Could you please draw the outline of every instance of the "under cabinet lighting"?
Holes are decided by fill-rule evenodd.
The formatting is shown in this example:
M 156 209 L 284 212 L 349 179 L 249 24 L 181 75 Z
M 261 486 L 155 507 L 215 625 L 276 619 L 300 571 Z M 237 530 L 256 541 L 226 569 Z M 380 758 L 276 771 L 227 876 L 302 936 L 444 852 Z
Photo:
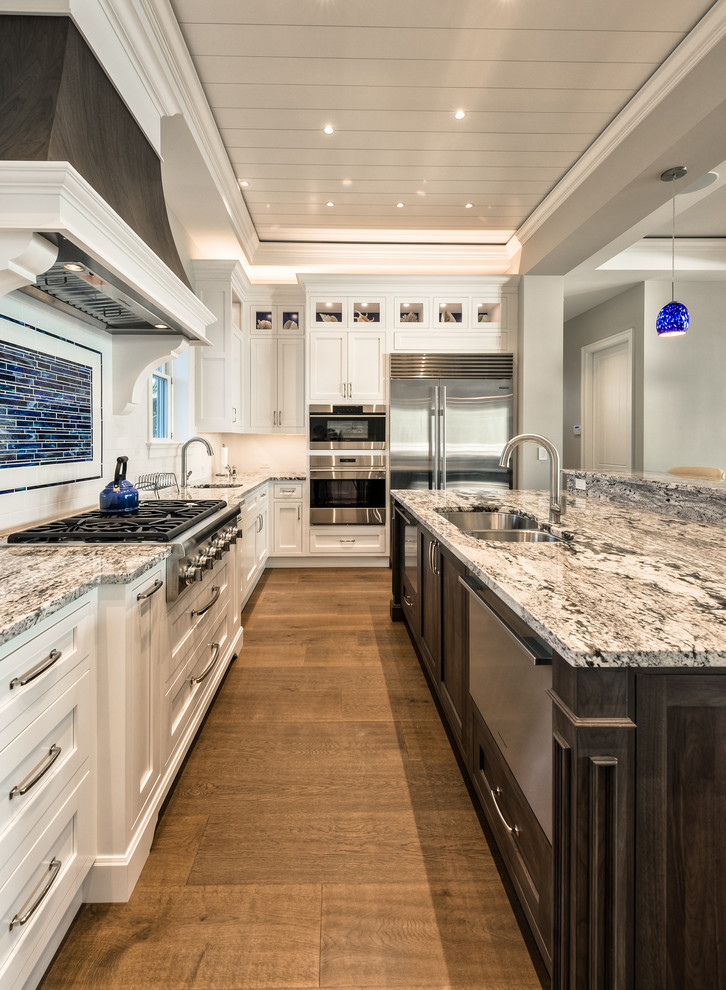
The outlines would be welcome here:
M 80 272 L 84 270 L 84 266 L 76 263 L 66 263 L 63 267 L 67 270 L 75 272 Z
M 239 184 L 240 186 L 245 188 L 249 186 L 249 182 L 245 180 L 240 180 Z
M 163 323 L 157 323 L 159 324 L 154 324 L 154 328 L 157 329 L 167 329 L 169 328 L 167 324 Z

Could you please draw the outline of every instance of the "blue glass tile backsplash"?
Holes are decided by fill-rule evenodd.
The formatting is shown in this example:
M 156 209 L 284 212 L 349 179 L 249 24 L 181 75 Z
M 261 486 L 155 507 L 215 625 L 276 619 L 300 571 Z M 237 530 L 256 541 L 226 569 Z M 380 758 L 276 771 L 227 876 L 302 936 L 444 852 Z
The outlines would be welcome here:
M 8 342 L 0 340 L 0 469 L 52 465 L 93 460 L 93 369 L 89 366 Z

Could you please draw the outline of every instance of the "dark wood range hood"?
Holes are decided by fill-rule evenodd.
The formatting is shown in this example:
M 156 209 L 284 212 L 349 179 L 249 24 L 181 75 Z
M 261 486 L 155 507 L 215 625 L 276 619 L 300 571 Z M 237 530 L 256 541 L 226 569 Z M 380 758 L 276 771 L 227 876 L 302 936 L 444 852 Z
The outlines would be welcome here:
M 0 160 L 16 162 L 67 162 L 81 175 L 186 287 L 190 285 L 173 240 L 163 193 L 160 160 L 69 16 L 3 15 L 0 45 Z M 91 258 L 61 235 L 46 231 L 43 235 L 60 247 L 53 267 L 25 290 L 61 308 L 69 306 L 83 314 L 86 320 L 112 333 L 139 333 L 166 324 L 171 331 L 179 331 L 179 323 L 118 278 L 99 258 Z M 67 262 L 79 263 L 83 269 L 75 273 L 63 268 Z

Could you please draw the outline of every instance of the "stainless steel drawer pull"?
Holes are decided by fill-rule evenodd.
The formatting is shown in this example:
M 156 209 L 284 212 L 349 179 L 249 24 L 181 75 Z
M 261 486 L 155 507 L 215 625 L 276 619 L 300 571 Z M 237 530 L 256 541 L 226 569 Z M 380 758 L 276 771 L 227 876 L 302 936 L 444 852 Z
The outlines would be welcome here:
M 21 782 L 13 787 L 9 793 L 9 799 L 12 800 L 14 796 L 18 796 L 26 794 L 48 772 L 59 757 L 62 751 L 60 746 L 53 744 L 48 753 L 30 772 Z
M 339 541 L 340 544 L 355 544 L 356 540 L 355 538 L 340 538 Z
M 51 874 L 48 880 L 41 879 L 32 892 L 30 896 L 18 913 L 14 916 L 9 925 L 10 932 L 17 925 L 21 926 L 27 923 L 45 899 L 58 876 L 62 866 L 62 862 L 54 857 L 49 864 L 49 873 Z M 32 902 L 30 907 L 26 911 L 26 906 Z M 40 889 L 39 896 L 35 896 Z
M 17 687 L 21 687 L 26 685 L 38 677 L 53 666 L 62 657 L 62 652 L 55 649 L 50 652 L 49 656 L 24 674 L 11 680 L 8 688 L 12 690 Z
M 406 605 L 410 607 L 414 606 L 413 605 L 413 601 L 408 595 L 404 594 L 403 596 L 403 600 Z
M 152 587 L 148 590 L 144 592 L 137 594 L 137 601 L 145 600 L 151 597 L 163 587 L 164 583 L 162 579 L 157 579 Z
M 201 608 L 192 610 L 190 614 L 192 618 L 196 615 L 202 615 L 205 613 L 215 604 L 219 597 L 221 592 L 221 588 L 217 586 L 212 586 L 212 597 L 208 603 Z
M 490 793 L 494 802 L 496 810 L 502 822 L 509 833 L 518 837 L 520 833 L 518 826 L 510 826 L 503 814 L 499 805 L 498 800 L 502 793 L 501 789 L 498 785 L 495 789 L 490 787 Z
M 301 507 L 302 506 L 298 505 L 297 510 L 297 519 L 300 520 L 301 520 Z
M 295 494 L 297 493 L 297 489 L 293 488 L 281 488 L 280 490 L 281 494 Z
M 275 411 L 273 411 L 273 426 L 276 426 L 277 424 L 277 412 Z
M 190 677 L 189 681 L 192 685 L 198 683 L 204 680 L 211 672 L 219 659 L 221 651 L 221 644 L 217 643 L 211 643 L 210 646 L 214 652 L 212 659 L 208 665 L 199 675 Z

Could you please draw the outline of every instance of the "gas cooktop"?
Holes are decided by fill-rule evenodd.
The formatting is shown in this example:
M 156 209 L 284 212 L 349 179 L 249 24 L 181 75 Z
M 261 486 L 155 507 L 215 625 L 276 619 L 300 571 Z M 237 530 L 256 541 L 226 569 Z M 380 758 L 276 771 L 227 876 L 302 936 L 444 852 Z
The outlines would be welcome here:
M 141 502 L 137 512 L 126 516 L 109 515 L 96 510 L 57 520 L 35 527 L 8 535 L 8 543 L 64 543 L 173 542 L 201 521 L 228 507 L 224 500 L 159 500 Z

